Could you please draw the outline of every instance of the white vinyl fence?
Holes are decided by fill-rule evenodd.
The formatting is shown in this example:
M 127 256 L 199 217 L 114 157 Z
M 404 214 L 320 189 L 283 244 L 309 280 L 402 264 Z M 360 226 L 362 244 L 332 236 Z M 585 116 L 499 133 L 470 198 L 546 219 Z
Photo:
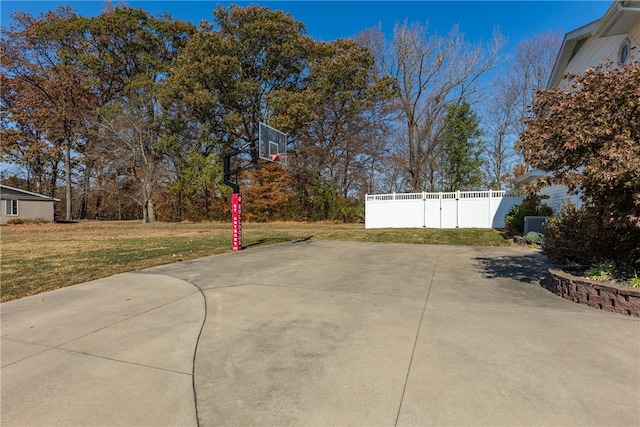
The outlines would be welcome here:
M 365 228 L 504 228 L 504 217 L 511 207 L 522 202 L 523 198 L 508 193 L 504 191 L 478 191 L 441 193 L 417 193 L 366 195 L 365 202 Z

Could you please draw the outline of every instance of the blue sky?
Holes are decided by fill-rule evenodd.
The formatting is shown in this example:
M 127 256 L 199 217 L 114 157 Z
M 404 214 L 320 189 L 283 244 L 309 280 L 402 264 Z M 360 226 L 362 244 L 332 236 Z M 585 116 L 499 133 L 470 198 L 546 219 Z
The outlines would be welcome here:
M 471 41 L 489 40 L 496 25 L 509 39 L 508 50 L 525 37 L 552 29 L 566 33 L 601 17 L 610 5 L 611 1 L 426 1 L 245 1 L 226 2 L 204 1 L 126 1 L 130 6 L 145 9 L 153 14 L 168 13 L 176 18 L 197 23 L 204 19 L 211 21 L 211 12 L 218 4 L 225 5 L 232 3 L 242 5 L 257 4 L 285 11 L 306 25 L 308 34 L 317 40 L 327 41 L 352 36 L 368 28 L 381 24 L 386 34 L 390 34 L 395 22 L 414 21 L 429 22 L 429 27 L 442 33 L 448 31 L 456 22 Z M 0 4 L 1 25 L 11 24 L 10 14 L 21 9 L 35 15 L 63 4 L 69 4 L 81 14 L 87 16 L 99 14 L 103 6 L 103 1 L 29 1 L 3 0 Z

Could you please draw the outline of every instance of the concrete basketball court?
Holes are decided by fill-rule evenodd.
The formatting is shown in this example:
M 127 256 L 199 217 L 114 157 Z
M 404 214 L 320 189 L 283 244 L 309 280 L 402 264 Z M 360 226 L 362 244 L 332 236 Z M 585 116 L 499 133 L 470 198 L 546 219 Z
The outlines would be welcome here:
M 640 426 L 640 320 L 567 302 L 540 287 L 547 265 L 538 251 L 526 248 L 494 248 L 331 242 L 309 240 L 261 247 L 128 273 L 1 304 L 1 425 L 134 426 L 287 426 L 414 426 L 418 425 L 527 426 Z

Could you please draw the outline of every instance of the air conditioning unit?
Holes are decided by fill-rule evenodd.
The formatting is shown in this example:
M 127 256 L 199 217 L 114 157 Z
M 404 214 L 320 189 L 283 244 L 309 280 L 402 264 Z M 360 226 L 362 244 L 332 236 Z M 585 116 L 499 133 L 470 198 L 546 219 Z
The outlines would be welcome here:
M 524 221 L 524 235 L 530 232 L 536 232 L 544 234 L 546 227 L 546 221 L 550 218 L 545 216 L 525 216 Z

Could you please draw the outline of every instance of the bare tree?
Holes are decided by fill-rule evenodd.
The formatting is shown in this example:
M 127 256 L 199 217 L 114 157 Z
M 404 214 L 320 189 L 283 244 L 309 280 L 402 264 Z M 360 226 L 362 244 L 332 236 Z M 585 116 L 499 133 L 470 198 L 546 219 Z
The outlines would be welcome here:
M 519 136 L 526 128 L 524 121 L 536 91 L 546 88 L 561 42 L 561 34 L 556 31 L 548 31 L 522 40 L 516 45 L 514 54 L 507 69 L 495 79 L 491 96 L 486 103 L 483 124 L 486 135 L 486 152 L 488 168 L 487 172 L 494 187 L 501 189 L 513 186 L 517 174 L 526 171 L 521 153 L 516 150 L 514 145 Z
M 516 105 L 517 116 L 520 134 L 527 127 L 523 122 L 536 91 L 546 89 L 562 40 L 562 34 L 558 31 L 549 31 L 537 34 L 518 43 L 516 47 L 516 52 L 512 67 L 507 76 L 509 84 L 514 87 L 520 96 Z
M 129 91 L 128 96 L 122 98 L 118 104 L 112 104 L 102 108 L 102 121 L 100 125 L 104 132 L 103 139 L 104 144 L 115 164 L 116 177 L 128 186 L 135 188 L 134 198 L 142 210 L 143 222 L 152 222 L 156 220 L 154 207 L 152 198 L 162 177 L 166 170 L 163 153 L 157 149 L 157 144 L 162 136 L 160 128 L 155 114 L 158 108 L 153 91 L 153 86 Z
M 447 109 L 453 103 L 457 103 L 464 99 L 473 102 L 484 89 L 479 82 L 480 77 L 496 66 L 499 60 L 499 54 L 505 43 L 504 38 L 496 31 L 488 44 L 473 44 L 467 41 L 458 26 L 454 26 L 448 34 L 428 33 L 428 28 L 419 23 L 406 22 L 395 25 L 392 40 L 387 42 L 379 28 L 369 29 L 358 38 L 376 54 L 379 72 L 392 76 L 397 80 L 400 91 L 396 106 L 398 120 L 396 145 L 391 148 L 391 158 L 400 162 L 405 173 L 407 185 L 412 191 L 435 190 L 440 172 L 440 146 L 439 139 Z
M 491 97 L 487 102 L 483 118 L 485 135 L 487 177 L 492 188 L 502 190 L 513 182 L 513 171 L 518 158 L 514 145 L 518 127 L 518 118 L 516 106 L 519 95 L 515 87 L 502 84 L 498 81 Z

